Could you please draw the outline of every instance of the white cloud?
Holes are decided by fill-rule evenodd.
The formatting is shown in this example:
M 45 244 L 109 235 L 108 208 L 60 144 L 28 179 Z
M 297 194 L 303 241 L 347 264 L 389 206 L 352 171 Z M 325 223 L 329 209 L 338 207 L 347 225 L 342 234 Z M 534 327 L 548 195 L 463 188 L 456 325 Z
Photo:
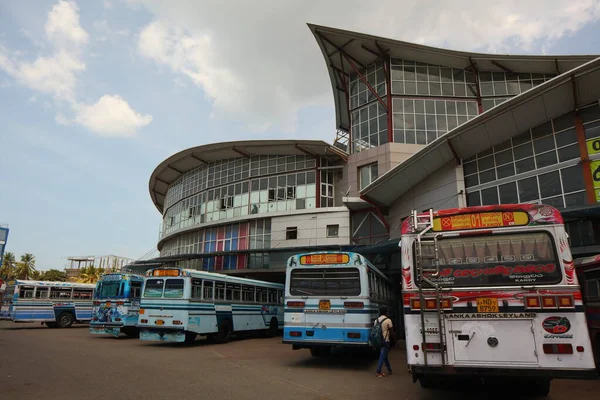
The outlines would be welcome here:
M 47 22 L 45 26 L 45 32 L 49 39 L 58 46 L 81 45 L 87 43 L 89 39 L 88 33 L 81 27 L 79 17 L 79 9 L 76 3 L 72 1 L 68 1 L 60 0 L 52 9 L 49 13 Z
M 149 115 L 142 115 L 132 109 L 128 103 L 119 96 L 107 95 L 103 95 L 95 104 L 89 105 L 78 104 L 75 108 L 76 115 L 73 121 L 102 136 L 132 136 L 141 128 L 149 124 L 153 118 Z M 61 119 L 60 123 L 67 123 L 66 119 Z
M 288 2 L 267 0 L 256 0 L 252 2 L 236 2 L 235 8 L 228 2 L 190 1 L 128 0 L 133 9 L 143 6 L 154 15 L 156 20 L 140 31 L 137 49 L 141 55 L 169 68 L 199 86 L 213 103 L 213 113 L 238 118 L 260 128 L 275 127 L 291 131 L 299 109 L 312 105 L 333 105 L 329 79 L 321 53 L 314 38 L 306 26 L 307 22 L 429 45 L 465 50 L 496 52 L 539 52 L 544 45 L 550 52 L 556 40 L 578 30 L 600 17 L 599 0 L 533 0 L 529 1 L 515 0 L 477 2 L 462 0 L 443 2 L 431 0 L 382 0 L 366 5 L 364 1 L 354 0 Z

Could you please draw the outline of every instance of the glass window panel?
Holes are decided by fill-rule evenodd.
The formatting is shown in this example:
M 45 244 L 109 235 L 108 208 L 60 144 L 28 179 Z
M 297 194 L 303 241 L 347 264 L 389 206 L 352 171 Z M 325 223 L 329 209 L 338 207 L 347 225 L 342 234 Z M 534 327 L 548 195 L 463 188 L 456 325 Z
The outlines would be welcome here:
M 470 187 L 478 185 L 479 183 L 478 175 L 476 174 L 474 175 L 470 175 L 465 177 L 465 183 L 466 187 Z
M 508 94 L 506 82 L 502 81 L 503 82 L 494 82 L 493 87 L 494 85 L 494 94 L 497 95 L 504 95 Z
M 495 104 L 494 100 L 485 100 L 485 98 L 482 102 L 482 106 L 484 111 L 486 111 L 494 107 L 495 105 Z
M 453 81 L 453 73 L 451 68 L 441 68 L 441 81 L 443 82 L 452 83 Z
M 440 80 L 440 68 L 436 66 L 429 66 L 428 69 L 429 81 L 432 82 L 439 82 Z
M 429 86 L 427 82 L 418 82 L 417 85 L 417 94 L 420 95 L 429 95 Z
M 453 89 L 453 85 L 450 83 L 442 83 L 442 95 L 445 96 L 453 96 L 454 94 Z
M 543 167 L 555 164 L 558 162 L 557 157 L 557 155 L 555 151 L 550 151 L 550 152 L 535 156 L 537 167 L 538 168 L 543 168 Z
M 463 170 L 464 168 L 464 173 L 465 175 L 469 175 L 473 174 L 477 172 L 477 164 L 474 162 L 467 162 L 469 163 L 464 163 Z
M 597 104 L 594 105 L 580 110 L 580 115 L 583 122 L 584 123 L 586 123 L 592 121 L 599 120 L 600 118 L 600 106 Z
M 469 102 L 467 103 L 467 107 L 468 115 L 470 116 L 474 116 L 478 115 L 478 107 L 476 102 Z
M 456 111 L 458 115 L 468 115 L 467 112 L 467 110 L 466 103 L 461 101 L 462 102 L 455 102 L 456 106 Z
M 495 169 L 492 169 L 479 173 L 480 180 L 481 184 L 489 182 L 496 180 L 496 178 Z
M 431 100 L 425 100 L 425 110 L 426 114 L 435 114 L 435 102 Z
M 513 156 L 512 151 L 511 149 L 496 153 L 495 156 L 496 165 L 502 165 L 513 161 Z
M 538 191 L 537 180 L 535 176 L 530 178 L 524 179 L 518 181 L 518 185 L 519 201 L 521 202 L 525 202 L 537 200 L 539 197 Z
M 498 202 L 498 198 L 497 187 L 495 186 L 487 189 L 483 189 L 481 192 L 481 197 L 482 205 L 494 205 L 500 203 Z
M 493 147 L 494 151 L 497 152 L 501 152 L 499 151 L 510 149 L 511 145 L 511 143 L 510 139 L 497 145 Z
M 481 91 L 481 95 L 484 96 L 493 96 L 494 94 L 494 90 L 493 83 L 486 83 L 482 82 L 481 84 L 480 82 Z
M 573 145 L 565 147 L 562 148 L 558 150 L 558 155 L 560 163 L 561 162 L 573 159 L 579 158 L 580 154 L 578 144 L 573 144 Z
M 437 126 L 436 123 L 436 119 L 435 115 L 426 115 L 425 120 L 426 118 L 426 129 L 431 131 L 435 131 Z
M 561 196 L 555 196 L 557 197 L 547 198 L 541 200 L 542 204 L 545 204 L 554 207 L 559 208 L 563 208 L 564 206 L 563 197 Z
M 451 114 L 447 116 L 448 127 L 448 131 L 452 130 L 458 126 L 458 121 L 456 115 L 452 114 Z
M 600 137 L 600 122 L 596 122 L 594 123 L 588 124 L 584 126 L 585 133 L 585 137 L 588 139 L 599 137 Z
M 444 115 L 437 115 L 436 118 L 437 130 L 439 131 L 446 132 L 447 130 L 447 125 L 446 116 Z
M 404 79 L 407 81 L 415 81 L 416 79 L 415 70 L 416 72 L 415 67 L 404 66 Z
M 416 131 L 416 134 L 417 144 L 427 144 L 426 136 L 426 132 L 424 131 L 418 130 L 420 131 Z
M 431 143 L 437 139 L 437 136 L 435 131 L 427 131 L 427 142 L 430 143 Z
M 451 101 L 447 101 L 446 104 L 447 114 L 453 114 L 453 115 L 457 114 L 456 103 L 457 102 Z
M 532 156 L 533 154 L 533 148 L 531 143 L 527 143 L 522 145 L 514 147 L 513 150 L 515 160 L 517 160 Z
M 552 150 L 555 148 L 553 135 L 550 135 L 543 138 L 535 140 L 533 142 L 534 149 L 536 154 L 544 153 L 544 152 Z
M 527 131 L 514 137 L 512 139 L 513 146 L 515 146 L 526 143 L 531 141 L 531 136 L 529 131 Z
M 392 93 L 395 94 L 404 94 L 404 84 L 403 82 L 393 81 L 392 84 Z M 355 108 L 357 106 L 356 105 L 351 103 L 351 108 Z
M 416 129 L 420 130 L 424 130 L 426 129 L 425 120 L 425 116 L 422 114 L 416 114 L 415 117 L 415 125 Z
M 467 193 L 467 205 L 470 206 L 477 206 L 481 205 L 480 196 L 480 192 L 478 191 L 473 192 Z
M 479 171 L 482 171 L 494 167 L 494 160 L 492 156 L 491 156 L 480 158 L 477 160 Z
M 491 82 L 492 80 L 492 76 L 491 72 L 485 71 L 480 71 L 479 74 L 479 80 L 482 82 Z
M 515 167 L 513 163 L 510 163 L 497 168 L 497 175 L 498 179 L 500 179 L 515 175 Z
M 577 135 L 575 127 L 558 133 L 554 136 L 556 136 L 556 143 L 558 147 L 560 147 L 575 143 L 578 143 Z
M 507 90 L 509 95 L 518 95 L 520 92 L 520 86 L 518 82 L 507 82 Z
M 406 114 L 410 114 L 414 113 L 414 101 L 409 99 L 410 100 L 404 100 L 404 113 Z
M 460 83 L 458 84 L 454 84 L 454 90 L 455 96 L 459 97 L 463 97 L 467 96 L 467 92 L 465 84 Z
M 586 203 L 586 193 L 587 192 L 583 191 L 581 192 L 565 195 L 565 206 L 568 207 L 585 205 Z
M 406 132 L 405 130 L 406 142 L 406 143 L 411 144 L 415 144 L 416 142 L 415 131 L 411 130 L 407 130 Z
M 534 140 L 543 137 L 552 133 L 552 126 L 550 121 L 549 121 L 544 124 L 535 128 L 532 129 L 532 136 Z
M 564 193 L 568 193 L 576 191 L 585 189 L 585 184 L 583 174 L 582 165 L 576 165 L 571 167 L 565 168 L 560 171 L 562 177 L 563 187 Z
M 511 183 L 504 184 L 499 186 L 500 200 L 500 204 L 513 204 L 518 203 L 518 199 L 516 182 L 509 182 Z
M 575 118 L 572 112 L 565 114 L 553 120 L 554 130 L 556 132 L 573 127 L 575 122 Z
M 405 143 L 405 138 L 404 131 L 400 130 L 394 130 L 394 142 L 397 143 Z
M 553 197 L 553 196 L 561 194 L 561 187 L 559 173 L 558 171 L 553 171 L 549 173 L 543 174 L 538 176 L 540 190 L 540 194 L 542 198 Z
M 516 172 L 518 174 L 519 174 L 530 171 L 535 169 L 535 164 L 534 159 L 532 157 L 521 160 L 515 162 Z
M 416 83 L 414 82 L 405 82 L 405 94 L 416 94 Z

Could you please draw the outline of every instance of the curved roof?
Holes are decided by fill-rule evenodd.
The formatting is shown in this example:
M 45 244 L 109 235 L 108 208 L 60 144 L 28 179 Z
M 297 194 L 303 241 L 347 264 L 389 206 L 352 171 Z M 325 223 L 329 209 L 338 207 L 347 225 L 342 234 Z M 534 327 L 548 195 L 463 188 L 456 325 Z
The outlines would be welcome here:
M 442 136 L 381 176 L 360 192 L 360 198 L 387 207 L 416 185 L 452 160 L 459 158 L 466 159 L 503 142 L 521 133 L 578 108 L 598 102 L 600 98 L 600 57 L 592 61 L 560 75 L 510 99 L 503 103 L 470 120 Z
M 347 99 L 343 80 L 353 69 L 348 60 L 349 58 L 358 70 L 372 64 L 381 59 L 382 55 L 406 59 L 413 61 L 462 69 L 469 69 L 474 67 L 479 70 L 499 72 L 508 71 L 517 72 L 559 74 L 573 69 L 597 57 L 592 55 L 565 55 L 557 56 L 485 54 L 450 50 L 427 46 L 317 25 L 308 24 L 320 47 L 326 62 L 334 95 L 337 128 L 346 131 L 350 130 L 350 120 Z
M 150 178 L 149 185 L 150 196 L 157 209 L 162 213 L 168 187 L 182 175 L 192 169 L 218 160 L 259 155 L 297 155 L 328 156 L 332 158 L 347 160 L 347 153 L 323 141 L 317 140 L 248 140 L 246 141 L 238 141 L 214 143 L 186 149 L 169 157 L 156 167 Z

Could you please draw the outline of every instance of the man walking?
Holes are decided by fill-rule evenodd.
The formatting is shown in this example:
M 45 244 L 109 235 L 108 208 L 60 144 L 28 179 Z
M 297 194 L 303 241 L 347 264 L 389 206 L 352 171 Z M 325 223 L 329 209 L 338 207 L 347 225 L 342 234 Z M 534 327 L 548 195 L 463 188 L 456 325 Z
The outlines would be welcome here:
M 375 320 L 374 324 L 380 324 L 383 339 L 383 343 L 380 349 L 380 354 L 376 374 L 377 372 L 377 377 L 385 377 L 386 375 L 382 373 L 382 369 L 384 362 L 388 371 L 388 375 L 392 375 L 392 369 L 388 359 L 388 352 L 391 346 L 391 338 L 393 326 L 392 321 L 387 316 L 387 309 L 384 305 L 379 309 L 380 316 Z

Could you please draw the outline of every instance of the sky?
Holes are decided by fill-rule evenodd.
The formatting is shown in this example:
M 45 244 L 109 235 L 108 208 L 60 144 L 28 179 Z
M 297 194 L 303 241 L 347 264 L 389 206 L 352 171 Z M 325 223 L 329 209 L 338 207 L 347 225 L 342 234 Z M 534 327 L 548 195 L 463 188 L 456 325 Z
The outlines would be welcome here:
M 522 54 L 600 54 L 600 0 L 463 1 L 441 2 L 434 0 L 380 0 L 373 2 L 350 0 L 260 0 L 248 1 L 68 0 L 9 0 L 0 2 L 0 222 L 10 227 L 6 250 L 17 254 L 34 253 L 38 270 L 65 268 L 67 256 L 112 254 L 136 259 L 156 248 L 161 218 L 148 193 L 149 175 L 162 160 L 186 148 L 226 140 L 303 138 L 334 141 L 335 121 L 332 91 L 323 57 L 306 23 L 312 23 L 428 45 L 467 51 Z

